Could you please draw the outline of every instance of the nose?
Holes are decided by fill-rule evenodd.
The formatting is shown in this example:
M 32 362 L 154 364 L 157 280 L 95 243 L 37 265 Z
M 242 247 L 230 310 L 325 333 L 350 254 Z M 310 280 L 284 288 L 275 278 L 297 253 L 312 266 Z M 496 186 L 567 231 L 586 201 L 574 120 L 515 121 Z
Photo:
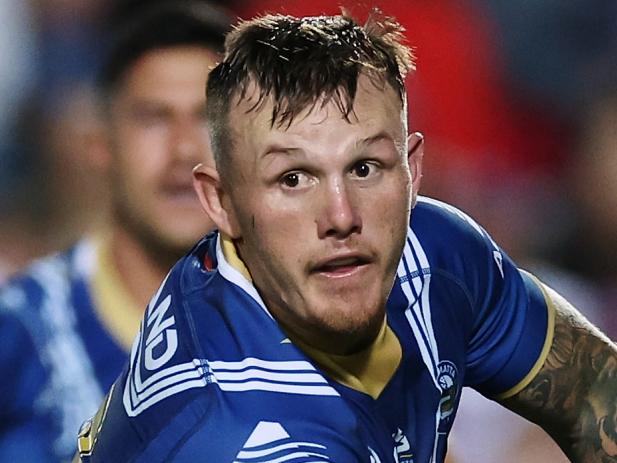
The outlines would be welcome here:
M 332 182 L 326 188 L 324 193 L 322 211 L 317 222 L 318 234 L 321 239 L 329 237 L 340 239 L 344 239 L 353 234 L 361 231 L 362 225 L 361 216 L 353 198 L 343 181 L 339 179 Z
M 206 143 L 206 136 L 202 127 L 190 118 L 180 118 L 175 121 L 171 138 L 171 148 L 176 159 L 180 161 L 201 162 L 203 160 Z

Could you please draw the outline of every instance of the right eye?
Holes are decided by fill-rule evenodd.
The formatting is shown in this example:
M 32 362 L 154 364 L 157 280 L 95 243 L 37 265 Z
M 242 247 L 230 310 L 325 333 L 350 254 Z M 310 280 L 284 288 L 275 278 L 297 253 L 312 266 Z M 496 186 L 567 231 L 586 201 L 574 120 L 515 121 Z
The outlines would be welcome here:
M 298 171 L 293 171 L 283 174 L 280 179 L 280 182 L 285 188 L 294 189 L 300 188 L 306 186 L 310 181 L 309 177 L 306 173 Z

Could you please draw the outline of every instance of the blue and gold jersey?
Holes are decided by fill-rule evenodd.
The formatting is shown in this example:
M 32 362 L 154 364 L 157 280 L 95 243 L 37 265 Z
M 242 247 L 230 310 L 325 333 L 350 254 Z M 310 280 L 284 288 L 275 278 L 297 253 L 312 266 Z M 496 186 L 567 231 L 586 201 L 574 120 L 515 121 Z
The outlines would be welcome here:
M 362 354 L 366 373 L 353 366 L 359 359 L 341 359 L 312 351 L 289 340 L 269 312 L 227 241 L 216 234 L 209 235 L 175 266 L 147 308 L 140 332 L 133 345 L 130 361 L 94 419 L 85 423 L 79 439 L 82 462 L 276 462 L 401 463 L 442 462 L 462 387 L 468 385 L 491 397 L 508 397 L 527 384 L 543 362 L 552 338 L 553 309 L 547 306 L 541 287 L 532 277 L 519 270 L 480 227 L 460 211 L 432 200 L 422 198 L 415 208 L 397 278 L 387 304 L 387 320 L 371 352 Z M 383 379 L 371 380 L 373 369 Z
M 38 260 L 21 275 L 12 280 L 0 289 L 0 337 L 2 344 L 0 357 L 0 462 L 52 462 L 69 461 L 75 450 L 75 435 L 84 419 L 89 418 L 98 407 L 105 393 L 120 373 L 127 359 L 131 341 L 139 324 L 139 319 L 133 321 L 124 316 L 123 330 L 114 330 L 112 321 L 119 318 L 113 314 L 127 309 L 121 286 L 105 263 L 106 259 L 99 241 L 84 240 L 66 252 Z

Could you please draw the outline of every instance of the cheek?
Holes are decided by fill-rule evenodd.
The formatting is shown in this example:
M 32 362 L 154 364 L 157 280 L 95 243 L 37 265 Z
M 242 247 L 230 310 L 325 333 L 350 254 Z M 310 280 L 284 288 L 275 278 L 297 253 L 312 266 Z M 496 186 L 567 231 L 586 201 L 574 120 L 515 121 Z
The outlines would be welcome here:
M 124 194 L 129 196 L 128 200 L 133 201 L 146 202 L 155 199 L 158 178 L 155 171 L 152 170 L 153 165 L 146 163 L 140 162 L 140 160 L 127 156 L 121 162 L 117 162 L 114 176 L 116 188 L 121 190 Z
M 120 133 L 119 140 L 121 151 L 131 156 L 131 162 L 138 163 L 161 164 L 164 159 L 168 144 L 167 139 L 166 130 L 161 128 L 129 127 Z
M 400 223 L 408 221 L 411 201 L 411 184 L 407 177 L 403 175 L 399 175 L 392 179 L 384 182 L 384 187 L 379 191 L 368 191 L 367 197 L 363 198 L 363 203 L 371 205 L 373 213 L 377 215 L 380 226 L 385 227 L 398 227 Z
M 275 281 L 271 283 L 279 287 L 283 281 L 289 283 L 293 275 L 301 272 L 304 248 L 301 243 L 307 240 L 306 226 L 299 221 L 297 215 L 286 212 L 269 210 L 269 213 L 260 214 L 249 216 L 243 225 L 243 230 L 249 230 L 249 234 L 243 233 L 246 244 L 258 258 L 261 263 L 262 271 L 272 275 Z
M 253 194 L 257 200 L 250 206 L 251 210 L 256 212 L 253 216 L 252 229 L 263 235 L 269 235 L 269 241 L 284 243 L 291 242 L 296 244 L 311 231 L 311 224 L 314 220 L 315 213 L 313 203 L 310 197 L 298 198 L 285 197 L 277 193 Z

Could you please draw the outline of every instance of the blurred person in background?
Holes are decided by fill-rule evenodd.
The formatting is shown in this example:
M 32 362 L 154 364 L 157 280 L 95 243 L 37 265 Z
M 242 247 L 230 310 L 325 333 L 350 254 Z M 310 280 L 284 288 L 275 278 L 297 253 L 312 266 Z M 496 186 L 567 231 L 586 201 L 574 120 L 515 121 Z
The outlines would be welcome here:
M 94 91 L 89 83 L 81 82 L 70 89 L 63 89 L 64 98 L 51 109 L 34 94 L 22 101 L 9 138 L 3 141 L 10 147 L 9 178 L 2 186 L 7 190 L 0 201 L 1 216 L 0 225 L 0 260 L 5 264 L 4 279 L 22 270 L 33 258 L 67 248 L 81 236 L 105 221 L 107 215 L 108 195 L 105 179 L 101 175 L 101 170 L 87 145 L 98 124 Z
M 212 163 L 204 117 L 206 76 L 216 61 L 231 19 L 222 11 L 205 2 L 196 0 L 156 1 L 136 8 L 115 27 L 110 48 L 100 74 L 100 108 L 99 132 L 90 134 L 90 151 L 108 177 L 111 190 L 111 218 L 95 235 L 87 235 L 66 252 L 41 259 L 0 289 L 0 337 L 3 341 L 0 366 L 4 379 L 0 384 L 0 461 L 64 461 L 71 457 L 79 424 L 92 413 L 123 366 L 146 305 L 174 261 L 213 226 L 203 214 L 192 187 L 191 169 L 198 163 Z
M 23 178 L 28 158 L 21 150 L 20 142 L 13 136 L 21 122 L 23 102 L 34 86 L 36 61 L 35 54 L 35 35 L 31 28 L 29 10 L 25 2 L 0 1 L 0 60 L 3 64 L 0 68 L 0 283 L 27 262 L 32 255 L 35 241 L 27 238 L 24 232 L 32 216 L 27 213 L 29 204 L 24 198 Z
M 97 170 L 89 162 L 82 136 L 92 121 L 93 105 L 91 82 L 101 54 L 102 11 L 112 3 L 104 0 L 28 0 L 21 2 L 0 1 L 1 38 L 0 55 L 4 64 L 0 73 L 0 133 L 0 181 L 0 281 L 22 269 L 33 258 L 67 246 L 103 215 L 97 214 L 106 203 L 102 182 L 97 180 L 83 181 Z

